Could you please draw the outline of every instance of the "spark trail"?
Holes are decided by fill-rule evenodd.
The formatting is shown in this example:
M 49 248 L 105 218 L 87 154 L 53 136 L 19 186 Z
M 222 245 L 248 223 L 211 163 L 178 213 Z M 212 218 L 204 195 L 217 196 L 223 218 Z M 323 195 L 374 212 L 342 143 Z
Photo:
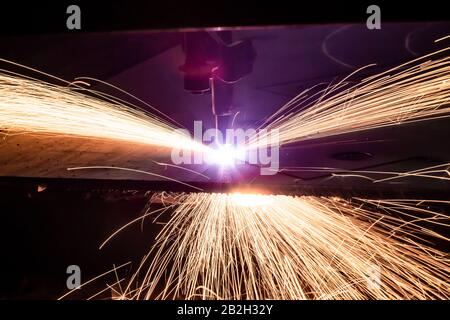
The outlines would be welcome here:
M 220 194 L 194 193 L 176 195 L 177 206 L 170 221 L 157 237 L 157 243 L 146 257 L 122 293 L 121 298 L 126 299 L 373 299 L 448 299 L 450 295 L 450 263 L 447 255 L 426 244 L 420 237 L 425 236 L 448 241 L 445 237 L 420 224 L 427 223 L 449 227 L 449 219 L 444 215 L 419 206 L 424 202 L 405 200 L 376 202 L 377 209 L 363 207 L 372 200 L 354 199 L 353 203 L 337 198 L 271 195 Z M 392 210 L 396 215 L 385 213 Z
M 300 141 L 389 126 L 450 116 L 450 56 L 436 59 L 436 55 L 446 52 L 448 48 L 422 57 L 367 78 L 356 84 L 352 84 L 346 80 L 362 69 L 358 70 L 338 83 L 314 94 L 310 89 L 301 93 L 281 108 L 275 114 L 268 118 L 262 126 L 267 130 L 279 129 L 279 144 L 286 144 Z M 246 147 L 250 148 L 262 147 L 268 144 L 266 135 L 262 135 L 252 138 Z
M 205 146 L 176 131 L 177 127 L 153 114 L 136 109 L 121 103 L 115 99 L 102 99 L 79 92 L 72 86 L 61 86 L 21 76 L 4 73 L 0 73 L 0 129 L 10 134 L 38 133 L 52 135 L 73 136 L 115 140 L 146 144 L 170 148 L 176 147 L 202 151 L 206 150 Z

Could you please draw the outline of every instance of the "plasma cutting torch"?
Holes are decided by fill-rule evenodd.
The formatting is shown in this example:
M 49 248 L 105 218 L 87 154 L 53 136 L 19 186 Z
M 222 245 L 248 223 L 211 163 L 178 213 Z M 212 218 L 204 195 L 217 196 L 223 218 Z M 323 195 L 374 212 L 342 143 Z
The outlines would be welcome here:
M 210 94 L 212 112 L 215 118 L 216 129 L 225 134 L 226 129 L 232 126 L 232 120 L 238 111 L 234 104 L 233 97 L 234 85 L 245 76 L 251 73 L 256 56 L 251 40 L 247 39 L 237 41 L 233 41 L 231 31 L 217 31 L 203 32 L 188 32 L 184 34 L 183 46 L 186 58 L 184 65 L 179 68 L 184 74 L 184 87 L 186 91 L 195 94 Z

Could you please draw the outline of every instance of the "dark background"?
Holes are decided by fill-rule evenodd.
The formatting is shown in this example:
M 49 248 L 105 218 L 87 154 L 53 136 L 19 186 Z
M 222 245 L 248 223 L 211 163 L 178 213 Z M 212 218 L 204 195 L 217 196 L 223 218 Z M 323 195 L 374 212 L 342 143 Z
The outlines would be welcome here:
M 352 69 L 332 61 L 323 53 L 322 46 L 326 40 L 334 56 L 351 63 L 356 67 L 377 61 L 378 66 L 363 77 L 440 48 L 432 43 L 435 39 L 450 33 L 448 14 L 443 2 L 428 2 L 417 5 L 412 2 L 381 3 L 383 30 L 370 33 L 364 27 L 367 3 L 321 2 L 295 3 L 291 1 L 264 3 L 260 1 L 247 2 L 181 3 L 177 1 L 121 2 L 44 2 L 15 1 L 0 4 L 0 57 L 41 69 L 68 80 L 78 76 L 91 76 L 119 85 L 147 101 L 155 101 L 162 110 L 168 110 L 180 121 L 190 122 L 193 116 L 211 120 L 206 97 L 188 97 L 179 84 L 180 74 L 175 72 L 162 79 L 161 83 L 173 86 L 165 93 L 143 81 L 167 74 L 168 66 L 153 61 L 166 56 L 171 71 L 183 61 L 178 48 L 181 38 L 178 28 L 190 28 L 228 26 L 256 26 L 293 25 L 289 27 L 262 29 L 242 29 L 237 33 L 242 37 L 253 37 L 258 44 L 259 52 L 255 74 L 244 81 L 242 91 L 243 110 L 248 112 L 249 122 L 257 120 L 272 112 L 302 89 L 323 81 L 328 82 L 348 74 Z M 55 186 L 45 180 L 15 180 L 10 178 L 0 179 L 0 205 L 2 217 L 0 224 L 1 276 L 0 299 L 53 299 L 65 293 L 66 267 L 74 263 L 81 267 L 83 281 L 131 260 L 134 267 L 148 249 L 161 226 L 153 224 L 147 219 L 142 229 L 139 223 L 126 230 L 100 252 L 97 248 L 106 237 L 118 228 L 141 213 L 147 201 L 141 192 L 135 196 L 127 190 L 146 190 L 145 185 L 116 182 L 96 187 L 93 183 L 79 187 L 72 181 L 65 181 Z M 345 140 L 356 140 L 356 144 L 336 143 L 334 139 L 299 145 L 283 152 L 285 160 L 305 165 L 322 165 L 350 168 L 366 168 L 408 170 L 450 161 L 447 138 L 450 133 L 448 124 L 445 120 L 346 136 Z M 347 198 L 366 187 L 379 197 L 393 193 L 449 199 L 448 184 L 436 181 L 426 181 L 419 179 L 405 185 L 368 186 L 359 181 L 337 183 L 329 187 L 333 190 L 343 190 Z M 70 33 L 65 28 L 65 9 L 68 4 L 79 4 L 82 9 L 82 30 Z M 323 185 L 321 178 L 310 174 L 300 176 L 314 191 Z M 369 153 L 372 157 L 356 160 L 336 158 L 336 154 Z M 244 101 L 259 101 L 259 108 L 245 105 Z M 37 188 L 41 184 L 49 185 L 48 189 L 38 193 Z M 148 29 L 171 29 L 167 32 L 155 32 Z M 439 243 L 441 250 L 448 251 L 448 247 Z M 110 284 L 115 278 L 101 280 Z M 189 106 L 185 106 L 186 99 L 190 99 Z M 326 37 L 337 31 L 331 39 Z
M 368 1 L 364 0 L 356 1 L 257 1 L 253 0 L 243 1 L 164 1 L 160 0 L 148 1 L 131 0 L 111 1 L 88 1 L 84 0 L 70 1 L 66 0 L 58 1 L 29 1 L 19 0 L 3 2 L 0 11 L 0 32 L 4 34 L 54 33 L 67 32 L 65 25 L 65 17 L 59 13 L 64 12 L 69 5 L 76 4 L 83 8 L 84 14 L 83 20 L 84 32 L 136 30 L 143 29 L 166 29 L 229 26 L 251 26 L 290 25 L 310 23 L 364 22 L 366 8 L 373 3 L 383 8 L 383 21 L 440 21 L 448 19 L 448 6 L 445 1 L 430 1 L 418 3 L 410 1 Z

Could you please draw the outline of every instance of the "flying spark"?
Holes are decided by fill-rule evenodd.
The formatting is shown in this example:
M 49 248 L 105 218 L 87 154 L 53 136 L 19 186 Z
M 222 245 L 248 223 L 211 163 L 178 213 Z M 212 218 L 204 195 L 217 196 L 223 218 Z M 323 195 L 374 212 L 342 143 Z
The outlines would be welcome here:
M 449 227 L 448 217 L 421 206 L 426 202 L 414 200 L 397 200 L 375 201 L 355 198 L 351 202 L 335 197 L 296 197 L 279 195 L 194 193 L 190 194 L 176 194 L 177 204 L 172 217 L 157 237 L 157 243 L 149 254 L 145 256 L 135 275 L 131 277 L 120 296 L 129 299 L 357 299 L 448 299 L 450 295 L 450 263 L 447 255 L 426 244 L 422 237 L 430 237 L 448 241 L 444 236 L 424 227 L 424 223 Z
M 365 79 L 355 85 L 351 85 L 346 81 L 352 74 L 340 82 L 326 89 L 314 94 L 310 94 L 311 89 L 304 91 L 284 106 L 272 116 L 261 126 L 268 130 L 279 129 L 279 143 L 283 144 L 365 130 L 400 124 L 446 117 L 450 116 L 450 56 L 433 60 L 426 60 L 449 49 L 448 48 L 422 57 Z M 261 135 L 252 139 L 248 144 L 246 148 L 265 147 L 268 143 L 265 136 Z
M 106 100 L 79 92 L 72 86 L 61 86 L 21 76 L 4 73 L 0 73 L 0 129 L 8 134 L 40 133 L 42 134 L 72 136 L 116 140 L 171 148 L 175 147 L 201 151 L 207 151 L 205 146 L 178 132 L 176 126 L 152 114 L 121 103 L 114 99 Z

